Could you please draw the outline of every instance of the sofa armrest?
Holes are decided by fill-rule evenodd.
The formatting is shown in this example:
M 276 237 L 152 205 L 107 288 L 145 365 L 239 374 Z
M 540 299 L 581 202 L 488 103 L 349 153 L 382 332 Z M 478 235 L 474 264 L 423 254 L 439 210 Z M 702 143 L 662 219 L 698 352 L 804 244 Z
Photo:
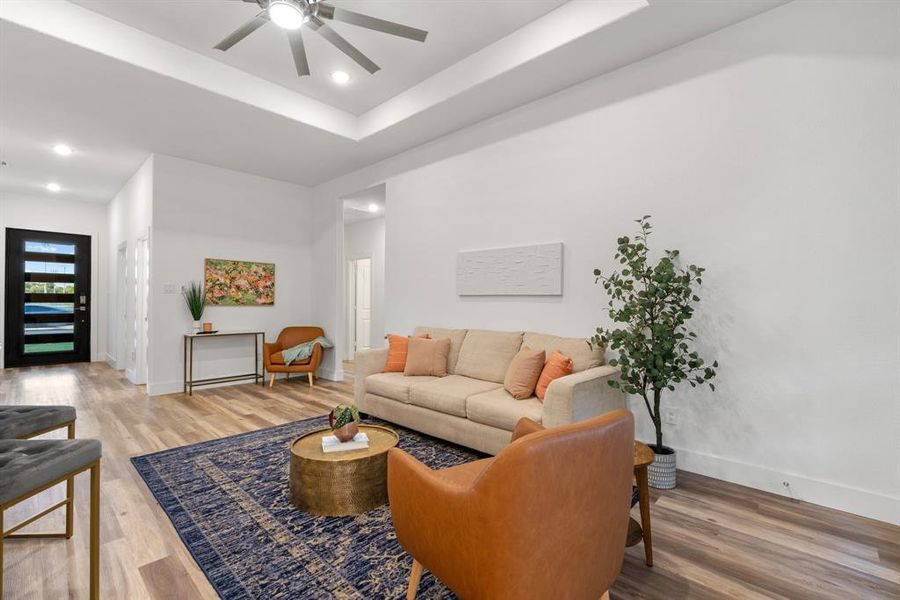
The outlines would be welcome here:
M 625 396 L 623 392 L 610 386 L 607 381 L 618 377 L 619 369 L 608 365 L 603 365 L 556 379 L 548 386 L 543 404 L 542 423 L 546 428 L 584 420 L 617 409 L 626 407 Z
M 356 353 L 354 363 L 354 399 L 355 403 L 360 409 L 364 409 L 365 387 L 365 379 L 370 375 L 382 372 L 386 363 L 388 352 L 388 348 L 380 348 L 378 349 L 363 350 Z

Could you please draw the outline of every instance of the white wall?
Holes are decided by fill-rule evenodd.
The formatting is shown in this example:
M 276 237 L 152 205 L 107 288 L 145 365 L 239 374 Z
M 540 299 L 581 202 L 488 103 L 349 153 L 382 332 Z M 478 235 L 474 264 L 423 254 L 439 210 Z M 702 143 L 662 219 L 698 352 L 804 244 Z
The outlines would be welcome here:
M 151 282 L 150 325 L 151 350 L 149 394 L 160 394 L 181 391 L 183 368 L 183 333 L 190 330 L 192 320 L 180 293 L 181 286 L 192 280 L 203 282 L 205 257 L 276 263 L 275 305 L 266 307 L 207 307 L 202 318 L 221 330 L 263 330 L 268 341 L 273 341 L 284 326 L 312 324 L 311 253 L 312 236 L 310 200 L 307 188 L 167 156 L 155 155 Z M 195 350 L 194 378 L 253 372 L 253 349 L 251 338 L 197 340 Z M 165 293 L 167 284 L 176 293 Z
M 106 353 L 107 286 L 106 275 L 108 256 L 106 243 L 106 206 L 102 204 L 70 200 L 46 195 L 28 195 L 5 193 L 0 196 L 0 282 L 5 282 L 5 270 L 6 228 L 29 229 L 91 236 L 91 360 L 103 360 Z M 0 348 L 4 342 L 5 294 L 0 294 Z M 0 369 L 3 364 L 0 356 Z
M 900 105 L 898 98 L 900 5 L 894 3 L 794 2 L 317 188 L 315 257 L 319 321 L 340 323 L 333 306 L 340 289 L 329 270 L 341 248 L 341 234 L 332 225 L 339 196 L 377 183 L 388 182 L 386 271 L 387 329 L 403 333 L 418 324 L 538 330 L 585 337 L 605 321 L 602 289 L 593 284 L 592 268 L 612 268 L 616 236 L 633 233 L 633 219 L 651 213 L 656 226 L 655 249 L 679 247 L 684 257 L 708 268 L 696 321 L 704 356 L 721 362 L 716 393 L 687 388 L 665 398 L 669 406 L 679 406 L 678 425 L 666 427 L 667 441 L 678 448 L 681 468 L 900 524 L 900 234 Z M 565 242 L 563 298 L 459 298 L 454 291 L 455 255 L 459 250 L 555 241 Z M 643 440 L 652 432 L 642 405 L 632 401 Z
M 371 347 L 378 348 L 385 345 L 385 267 L 385 217 L 380 217 L 346 224 L 344 231 L 345 281 L 347 281 L 347 261 L 362 258 L 370 258 L 372 271 L 371 324 L 370 339 Z
M 154 157 L 150 156 L 109 203 L 106 207 L 109 233 L 106 244 L 108 260 L 106 272 L 108 276 L 107 299 L 107 361 L 118 369 L 124 369 L 133 381 L 136 376 L 134 371 L 136 356 L 134 351 L 136 300 L 134 285 L 134 270 L 137 240 L 150 234 L 152 222 L 153 188 L 153 173 Z M 128 325 L 125 329 L 125 356 L 120 356 L 117 342 L 121 320 L 117 303 L 118 276 L 117 269 L 117 250 L 124 242 L 126 249 L 126 261 L 129 275 L 126 279 L 125 298 L 126 321 Z

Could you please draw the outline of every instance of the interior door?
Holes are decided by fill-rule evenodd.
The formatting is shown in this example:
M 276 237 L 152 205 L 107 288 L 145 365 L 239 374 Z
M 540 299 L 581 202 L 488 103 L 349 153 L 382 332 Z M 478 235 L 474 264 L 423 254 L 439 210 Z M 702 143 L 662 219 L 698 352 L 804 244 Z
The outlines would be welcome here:
M 90 236 L 7 228 L 6 232 L 5 341 L 5 365 L 9 367 L 84 361 L 90 361 L 90 290 L 91 240 Z
M 131 382 L 138 384 L 146 384 L 148 379 L 148 362 L 147 358 L 149 335 L 149 262 L 150 258 L 148 236 L 137 239 L 135 263 L 135 292 L 137 301 L 135 315 L 135 335 L 134 377 Z
M 128 329 L 127 312 L 127 245 L 123 242 L 119 247 L 117 253 L 117 265 L 116 318 L 115 322 L 116 328 L 116 369 L 125 370 L 127 363 L 127 333 Z
M 357 351 L 371 348 L 371 259 L 356 259 L 355 304 L 355 347 Z

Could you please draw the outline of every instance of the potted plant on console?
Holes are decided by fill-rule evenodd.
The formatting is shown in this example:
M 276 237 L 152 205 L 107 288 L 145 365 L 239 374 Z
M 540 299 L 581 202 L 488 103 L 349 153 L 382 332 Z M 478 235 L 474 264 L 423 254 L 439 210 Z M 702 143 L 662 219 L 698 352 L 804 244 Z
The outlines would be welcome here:
M 192 281 L 186 286 L 182 288 L 182 294 L 185 300 L 186 304 L 193 319 L 193 332 L 196 333 L 201 330 L 201 320 L 204 308 L 205 299 L 203 286 L 199 283 Z
M 618 357 L 609 361 L 610 365 L 619 367 L 621 372 L 619 381 L 608 381 L 609 385 L 642 398 L 654 425 L 656 435 L 655 444 L 650 445 L 656 458 L 649 468 L 651 486 L 660 489 L 674 489 L 676 482 L 676 452 L 663 444 L 661 401 L 664 390 L 674 391 L 676 385 L 686 382 L 692 387 L 706 383 L 714 392 L 715 387 L 711 381 L 716 375 L 717 361 L 708 366 L 695 349 L 696 334 L 686 327 L 694 312 L 694 304 L 700 300 L 697 293 L 705 269 L 692 264 L 683 267 L 678 264 L 679 250 L 667 250 L 654 264 L 648 256 L 648 241 L 652 228 L 649 215 L 637 220 L 639 231 L 634 238 L 618 237 L 615 259 L 621 266 L 620 270 L 606 274 L 599 269 L 593 270 L 597 283 L 601 283 L 608 296 L 607 312 L 617 328 L 598 327 L 590 341 L 592 345 L 605 347 L 617 352 Z

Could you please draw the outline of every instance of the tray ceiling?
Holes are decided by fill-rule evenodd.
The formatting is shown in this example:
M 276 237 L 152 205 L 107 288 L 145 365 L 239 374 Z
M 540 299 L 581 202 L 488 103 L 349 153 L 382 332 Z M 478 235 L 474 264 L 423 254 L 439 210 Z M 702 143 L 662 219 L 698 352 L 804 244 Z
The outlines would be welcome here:
M 300 79 L 295 72 L 285 31 L 269 23 L 226 52 L 215 51 L 212 47 L 229 33 L 259 12 L 258 5 L 232 0 L 183 0 L 176 2 L 161 2 L 157 0 L 72 0 L 77 4 L 125 24 L 354 114 L 359 115 L 560 6 L 566 0 L 493 0 L 411 1 L 405 0 L 333 0 L 335 6 L 427 30 L 430 34 L 424 44 L 338 22 L 328 24 L 382 67 L 372 76 L 319 36 L 305 29 L 304 36 L 312 74 Z M 329 75 L 338 69 L 352 75 L 348 86 L 336 86 Z

